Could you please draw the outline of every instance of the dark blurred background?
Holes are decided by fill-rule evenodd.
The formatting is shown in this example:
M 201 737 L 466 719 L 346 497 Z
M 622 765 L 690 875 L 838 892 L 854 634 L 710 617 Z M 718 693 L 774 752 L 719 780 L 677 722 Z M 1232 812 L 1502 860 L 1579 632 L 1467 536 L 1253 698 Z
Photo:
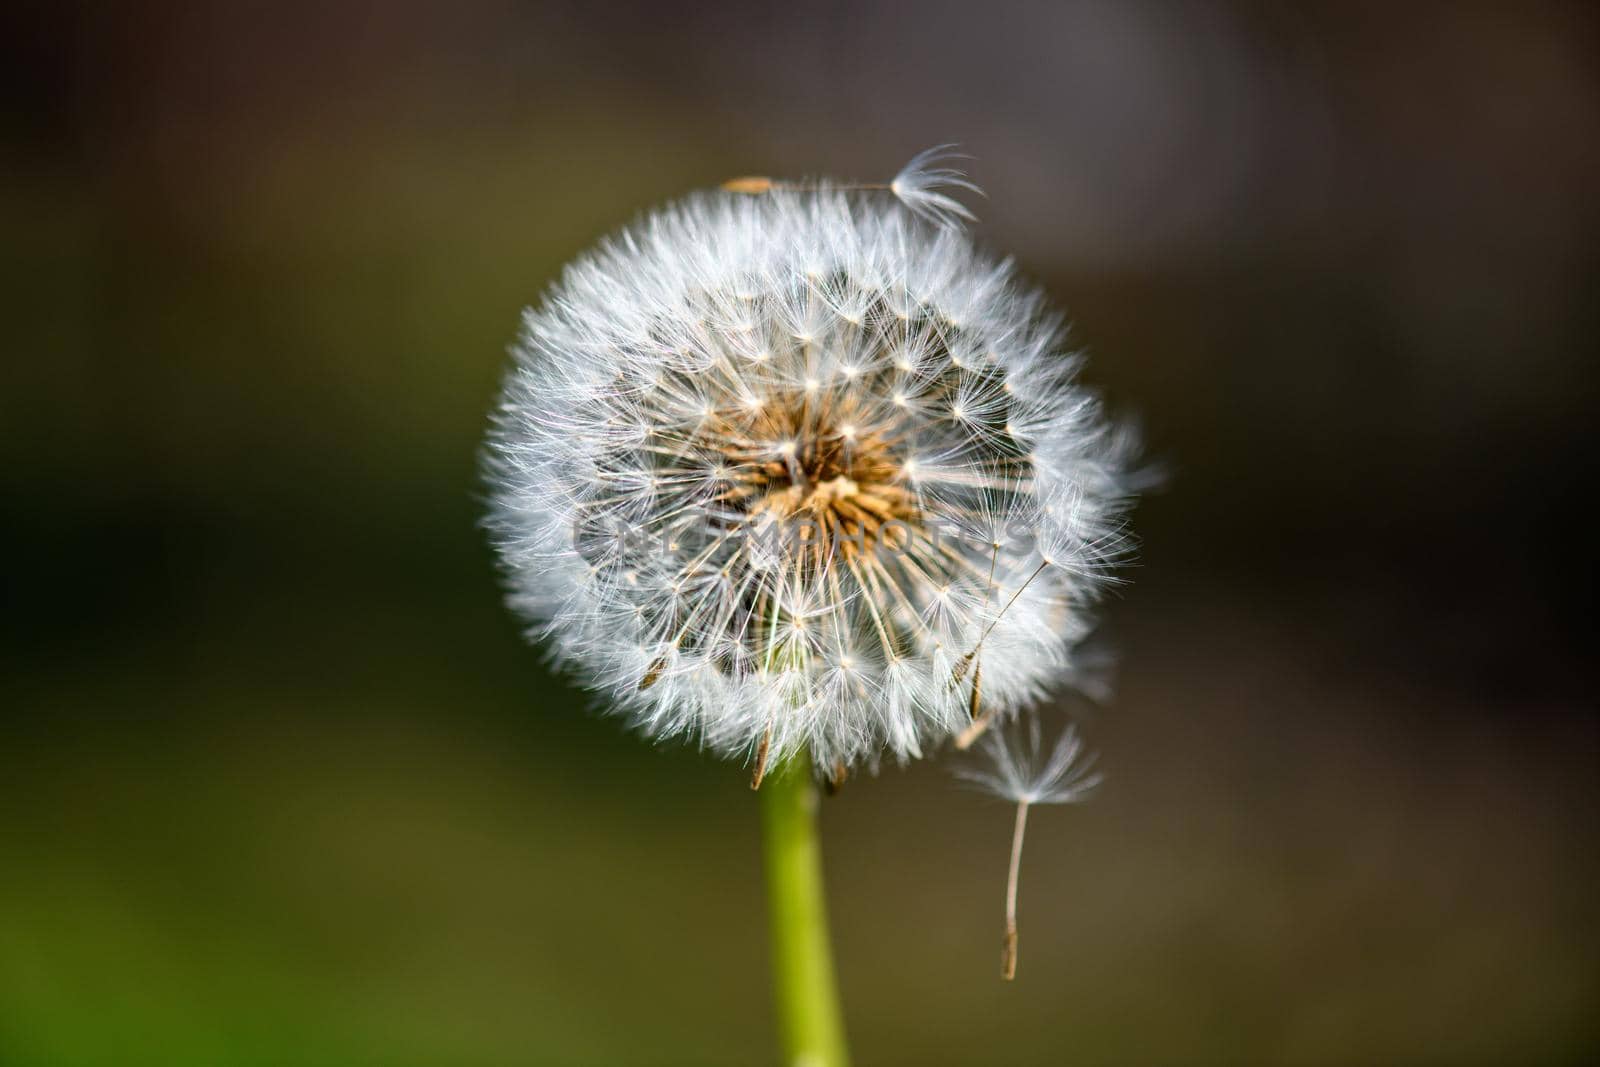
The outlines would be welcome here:
M 1015 256 L 1068 307 L 1094 383 L 1143 420 L 1173 479 L 1137 513 L 1144 558 L 1106 624 L 1121 659 L 1117 700 L 1084 716 L 1111 778 L 1092 805 L 1037 814 L 1024 867 L 1020 981 L 996 979 L 1009 809 L 955 787 L 944 759 L 851 782 L 824 810 L 836 944 L 857 1060 L 869 1064 L 1574 1062 L 1600 1053 L 1592 598 L 1600 143 L 1600 17 L 1588 4 L 729 4 L 691 7 L 378 4 L 71 5 L 8 2 L 0 19 L 0 275 L 5 355 L 0 387 L 0 1061 L 9 1064 L 748 1064 L 774 1061 L 755 812 L 743 769 L 628 736 L 519 641 L 477 523 L 479 441 L 517 320 L 566 259 L 643 208 L 739 173 L 885 178 L 922 147 L 958 140 L 987 192 L 978 239 Z

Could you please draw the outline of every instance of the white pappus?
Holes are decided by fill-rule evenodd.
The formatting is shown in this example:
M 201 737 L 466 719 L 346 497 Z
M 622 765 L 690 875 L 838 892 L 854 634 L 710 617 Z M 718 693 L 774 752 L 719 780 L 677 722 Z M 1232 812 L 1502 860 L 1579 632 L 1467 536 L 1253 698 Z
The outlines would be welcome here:
M 576 259 L 525 320 L 488 438 L 489 528 L 508 579 L 510 603 L 557 658 L 650 736 L 689 735 L 716 753 L 755 761 L 757 784 L 766 762 L 805 752 L 827 773 L 913 757 L 993 715 L 1008 716 L 1074 676 L 1078 645 L 1091 629 L 1093 603 L 1129 544 L 1123 521 L 1133 496 L 1134 439 L 1105 418 L 1095 397 L 1077 383 L 1058 314 L 1004 262 L 984 256 L 952 221 L 966 211 L 945 189 L 973 187 L 927 152 L 890 183 L 859 184 L 743 178 L 655 210 Z

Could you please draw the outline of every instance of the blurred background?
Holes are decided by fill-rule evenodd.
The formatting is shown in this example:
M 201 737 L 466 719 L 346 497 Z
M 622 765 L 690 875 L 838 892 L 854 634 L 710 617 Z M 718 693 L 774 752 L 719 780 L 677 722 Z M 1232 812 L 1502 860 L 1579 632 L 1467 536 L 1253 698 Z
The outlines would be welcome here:
M 1069 309 L 1095 385 L 1143 422 L 1174 477 L 1136 516 L 1143 562 L 1107 615 L 1120 692 L 1104 709 L 1078 704 L 1111 777 L 1093 804 L 1038 812 L 1024 863 L 1020 980 L 996 978 L 1010 809 L 958 788 L 944 759 L 851 782 L 824 810 L 835 937 L 854 1048 L 860 1064 L 1586 1062 L 1600 1052 L 1594 584 L 1593 496 L 1600 207 L 1600 17 L 1581 4 L 546 5 L 417 3 L 69 5 L 11 1 L 0 16 L 0 272 L 5 334 L 0 403 L 0 1062 L 7 1064 L 745 1064 L 775 1062 L 754 802 L 743 769 L 629 736 L 520 641 L 479 529 L 478 448 L 518 316 L 573 254 L 644 208 L 739 173 L 886 178 L 922 147 L 954 140 L 975 156 L 981 243 L 1011 253 Z

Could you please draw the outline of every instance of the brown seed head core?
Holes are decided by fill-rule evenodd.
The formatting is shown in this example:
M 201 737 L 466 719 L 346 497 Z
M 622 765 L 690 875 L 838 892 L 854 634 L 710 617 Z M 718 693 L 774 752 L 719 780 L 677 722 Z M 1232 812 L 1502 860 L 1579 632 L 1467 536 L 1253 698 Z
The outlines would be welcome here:
M 747 438 L 753 430 L 766 439 L 783 442 L 777 450 L 728 447 L 725 454 L 738 473 L 724 499 L 743 503 L 751 520 L 793 523 L 796 540 L 826 552 L 836 548 L 847 557 L 874 552 L 880 544 L 898 548 L 920 518 L 891 439 L 882 429 L 862 430 L 839 413 L 808 412 L 803 402 L 795 410 L 765 412 L 762 427 L 744 428 L 726 439 Z

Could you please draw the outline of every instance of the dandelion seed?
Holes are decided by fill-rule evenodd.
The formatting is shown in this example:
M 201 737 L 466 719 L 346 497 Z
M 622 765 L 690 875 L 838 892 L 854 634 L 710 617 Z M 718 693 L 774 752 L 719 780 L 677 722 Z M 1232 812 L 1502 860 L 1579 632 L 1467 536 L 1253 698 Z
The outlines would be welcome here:
M 1018 957 L 1017 904 L 1021 858 L 1029 809 L 1034 805 L 1078 803 L 1087 798 L 1103 779 L 1094 768 L 1095 756 L 1086 753 L 1074 728 L 1069 725 L 1046 753 L 1042 745 L 1040 722 L 1036 714 L 1029 714 L 1024 722 L 1015 722 L 986 736 L 981 752 L 987 764 L 959 768 L 956 773 L 989 793 L 1017 804 L 1008 872 L 1005 903 L 1005 924 L 1002 953 L 1002 979 L 1014 980 Z
M 942 148 L 919 156 L 890 183 L 867 185 L 744 178 L 660 209 L 578 258 L 525 321 L 489 436 L 490 529 L 509 583 L 509 601 L 538 640 L 647 735 L 691 737 L 719 755 L 755 762 L 753 782 L 801 751 L 824 776 L 916 757 L 967 729 L 980 702 L 984 721 L 1002 722 L 1075 673 L 1097 590 L 1108 581 L 1133 493 L 1133 447 L 1073 377 L 1076 365 L 1043 298 L 949 223 L 970 216 L 950 192 L 971 187 Z M 971 669 L 971 696 L 954 684 Z
M 951 160 L 969 158 L 955 151 L 956 145 L 946 144 L 925 150 L 916 156 L 890 181 L 875 183 L 850 183 L 782 181 L 763 176 L 741 176 L 724 181 L 720 187 L 723 191 L 752 196 L 757 196 L 779 191 L 833 190 L 840 191 L 888 191 L 912 212 L 929 222 L 942 227 L 959 227 L 962 222 L 976 221 L 975 214 L 946 190 L 963 190 L 983 196 L 983 190 L 968 179 L 963 171 L 943 164 Z M 951 326 L 959 325 L 954 315 L 946 314 L 940 317 Z M 806 270 L 807 277 L 819 277 L 822 271 Z

